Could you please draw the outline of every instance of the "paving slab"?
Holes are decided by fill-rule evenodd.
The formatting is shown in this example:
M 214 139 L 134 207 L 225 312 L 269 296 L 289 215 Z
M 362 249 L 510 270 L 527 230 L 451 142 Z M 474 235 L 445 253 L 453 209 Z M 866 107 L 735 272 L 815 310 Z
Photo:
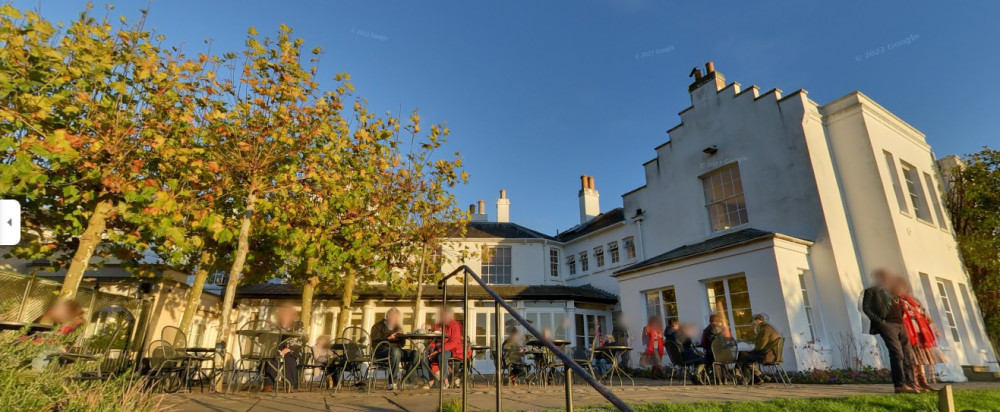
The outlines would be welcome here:
M 329 391 L 319 391 L 273 394 L 238 393 L 229 395 L 199 392 L 159 395 L 160 404 L 175 412 L 259 412 L 268 411 L 291 412 L 349 411 L 400 412 L 431 412 L 437 410 L 438 394 L 436 390 L 413 389 L 397 393 L 384 390 L 373 390 L 371 394 L 360 391 L 347 390 L 336 393 Z M 717 401 L 760 401 L 779 398 L 832 398 L 863 394 L 891 394 L 891 385 L 812 385 L 798 384 L 787 387 L 777 384 L 750 387 L 738 386 L 669 386 L 666 382 L 637 379 L 635 386 L 612 387 L 612 391 L 629 403 Z M 529 411 L 560 409 L 564 407 L 564 390 L 562 386 L 534 387 L 522 386 L 502 389 L 504 410 Z M 492 410 L 495 405 L 495 395 L 491 388 L 481 385 L 469 390 L 469 410 Z M 574 403 L 577 407 L 608 403 L 601 395 L 587 386 L 577 385 L 573 388 Z M 975 382 L 954 384 L 955 389 L 983 389 L 1000 390 L 1000 383 Z M 445 392 L 446 400 L 462 398 L 460 390 L 452 389 Z

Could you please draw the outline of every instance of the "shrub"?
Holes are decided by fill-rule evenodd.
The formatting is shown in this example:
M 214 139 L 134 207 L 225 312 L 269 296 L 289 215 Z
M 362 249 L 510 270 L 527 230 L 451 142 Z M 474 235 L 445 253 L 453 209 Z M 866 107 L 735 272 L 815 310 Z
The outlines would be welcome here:
M 846 369 L 816 369 L 804 371 L 790 372 L 788 374 L 793 383 L 812 384 L 886 384 L 891 383 L 891 375 L 889 370 L 885 369 L 877 369 L 867 366 L 858 370 Z

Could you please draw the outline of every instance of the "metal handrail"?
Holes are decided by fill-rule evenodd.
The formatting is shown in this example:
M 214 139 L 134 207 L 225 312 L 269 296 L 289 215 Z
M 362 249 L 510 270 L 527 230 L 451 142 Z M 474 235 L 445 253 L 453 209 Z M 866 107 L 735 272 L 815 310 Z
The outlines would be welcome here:
M 493 289 L 489 286 L 469 267 L 463 264 L 441 279 L 438 283 L 438 288 L 443 290 L 443 307 L 447 307 L 447 280 L 462 272 L 466 274 L 463 280 L 463 352 L 469 345 L 467 334 L 468 310 L 468 286 L 470 277 L 476 281 L 493 299 L 495 303 L 495 343 L 498 353 L 502 352 L 501 341 L 502 331 L 499 326 L 501 318 L 498 308 L 503 307 L 512 317 L 532 335 L 538 339 L 557 357 L 562 360 L 566 368 L 566 411 L 572 411 L 573 407 L 571 387 L 572 374 L 575 373 L 584 379 L 591 387 L 605 398 L 620 411 L 627 412 L 633 411 L 627 404 L 591 375 L 538 331 Z M 469 366 L 469 357 L 463 354 L 462 411 L 468 410 L 467 389 L 467 381 Z M 496 411 L 502 411 L 500 368 L 500 356 L 495 356 L 496 366 Z M 443 381 L 439 387 L 439 409 L 443 409 Z M 443 350 L 438 364 L 443 368 Z M 442 326 L 442 346 L 444 341 L 444 330 Z

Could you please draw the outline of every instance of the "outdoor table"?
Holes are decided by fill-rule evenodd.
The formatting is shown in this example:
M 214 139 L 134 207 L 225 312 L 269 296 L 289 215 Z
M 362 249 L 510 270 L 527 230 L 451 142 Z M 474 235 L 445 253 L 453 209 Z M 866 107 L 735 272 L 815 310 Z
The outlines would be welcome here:
M 15 331 L 21 331 L 27 327 L 27 332 L 31 333 L 38 332 L 50 331 L 55 327 L 52 325 L 47 325 L 35 323 L 29 323 L 6 321 L 0 321 L 0 330 Z
M 178 351 L 185 353 L 185 360 L 192 366 L 197 365 L 193 372 L 200 375 L 199 379 L 207 379 L 210 383 L 215 379 L 217 371 L 216 368 L 216 357 L 213 355 L 219 350 L 215 348 L 197 347 L 178 348 Z M 200 366 L 205 362 L 211 362 L 211 374 L 206 373 Z M 191 374 L 190 370 L 186 373 Z M 188 383 L 190 387 L 190 379 Z
M 598 350 L 605 353 L 606 357 L 610 358 L 611 362 L 611 366 L 605 374 L 601 376 L 600 380 L 608 379 L 608 384 L 610 385 L 614 377 L 617 376 L 621 385 L 623 385 L 623 377 L 628 378 L 634 387 L 634 380 L 625 370 L 620 367 L 619 360 L 621 356 L 632 349 L 630 346 L 622 345 L 606 345 L 598 349 Z
M 412 346 L 414 342 L 424 341 L 424 342 L 442 338 L 442 333 L 438 332 L 416 332 L 412 333 L 399 334 L 399 339 L 410 341 Z M 427 364 L 427 354 L 418 351 L 410 368 L 400 381 L 399 386 L 402 391 L 405 385 L 416 371 L 422 366 Z M 444 333 L 444 338 L 448 338 L 448 335 Z
M 552 358 L 553 354 L 549 351 L 542 340 L 537 339 L 533 339 L 524 343 L 537 349 L 525 353 L 531 353 L 537 362 L 533 372 L 528 378 L 529 383 L 536 379 L 540 380 L 543 387 L 548 385 L 548 376 L 552 371 L 556 365 Z M 570 341 L 561 339 L 551 339 L 550 342 L 555 346 L 560 349 L 571 343 Z

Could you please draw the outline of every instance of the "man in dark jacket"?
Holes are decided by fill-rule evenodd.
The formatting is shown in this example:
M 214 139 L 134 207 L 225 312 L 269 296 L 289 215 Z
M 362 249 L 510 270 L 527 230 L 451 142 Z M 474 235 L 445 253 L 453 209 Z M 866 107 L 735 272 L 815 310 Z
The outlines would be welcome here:
M 913 373 L 913 357 L 908 337 L 902 321 L 902 309 L 899 299 L 890 292 L 890 283 L 898 279 L 899 275 L 887 269 L 878 269 L 872 274 L 876 284 L 864 290 L 862 300 L 862 310 L 871 322 L 869 334 L 880 336 L 887 348 L 889 354 L 892 379 L 896 393 L 920 393 L 921 391 L 915 388 L 915 383 Z
M 664 340 L 666 345 L 676 344 L 680 351 L 681 359 L 685 364 L 692 365 L 696 365 L 693 375 L 694 381 L 700 384 L 707 384 L 704 374 L 705 362 L 705 357 L 694 348 L 696 347 L 690 336 L 682 329 L 678 319 L 672 318 L 668 320 L 666 329 L 664 332 Z
M 753 350 L 740 352 L 737 361 L 744 370 L 749 372 L 753 375 L 754 384 L 759 385 L 764 383 L 763 377 L 759 369 L 751 364 L 762 363 L 768 363 L 776 361 L 777 341 L 781 336 L 773 326 L 768 323 L 766 314 L 757 314 L 753 316 L 751 325 L 754 327 L 755 333 L 753 340 L 754 346 Z
M 403 363 L 410 363 L 414 358 L 414 351 L 403 349 L 404 340 L 399 337 L 403 332 L 400 323 L 401 314 L 399 310 L 395 308 L 390 308 L 386 313 L 385 318 L 372 326 L 370 333 L 371 343 L 373 348 L 379 347 L 375 354 L 376 358 L 384 358 L 388 356 L 390 364 L 390 371 L 392 379 L 388 390 L 394 389 L 394 383 L 402 377 L 399 373 L 399 366 Z M 386 344 L 378 347 L 381 342 L 387 342 Z

